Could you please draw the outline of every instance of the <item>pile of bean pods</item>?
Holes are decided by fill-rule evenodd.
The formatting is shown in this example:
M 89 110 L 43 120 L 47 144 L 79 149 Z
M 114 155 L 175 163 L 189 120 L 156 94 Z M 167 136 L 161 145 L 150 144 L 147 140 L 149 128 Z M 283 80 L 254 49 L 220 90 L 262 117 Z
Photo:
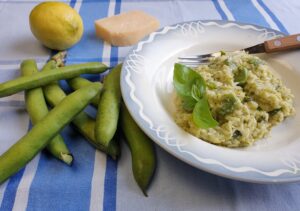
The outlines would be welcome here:
M 39 152 L 45 148 L 57 159 L 69 165 L 73 163 L 73 156 L 67 147 L 62 137 L 58 134 L 67 124 L 72 123 L 88 142 L 114 159 L 118 159 L 121 152 L 120 145 L 120 134 L 123 136 L 130 149 L 132 157 L 132 168 L 134 177 L 137 183 L 145 195 L 156 167 L 156 157 L 153 143 L 140 129 L 130 115 L 122 100 L 120 86 L 120 81 L 121 63 L 113 68 L 104 78 L 103 83 L 97 82 L 92 82 L 79 76 L 82 74 L 98 74 L 107 71 L 108 67 L 102 63 L 94 62 L 64 66 L 64 58 L 67 52 L 60 52 L 49 60 L 39 72 L 35 60 L 24 60 L 21 64 L 21 77 L 0 84 L 0 97 L 8 96 L 25 90 L 25 98 L 26 108 L 33 125 L 32 129 L 3 154 L 0 157 L 0 185 L 17 172 L 36 156 Z M 75 91 L 67 95 L 59 85 L 58 80 L 67 80 L 68 84 Z M 83 111 L 88 104 L 93 105 L 97 110 L 97 115 L 95 119 Z M 48 112 L 48 105 L 53 108 Z

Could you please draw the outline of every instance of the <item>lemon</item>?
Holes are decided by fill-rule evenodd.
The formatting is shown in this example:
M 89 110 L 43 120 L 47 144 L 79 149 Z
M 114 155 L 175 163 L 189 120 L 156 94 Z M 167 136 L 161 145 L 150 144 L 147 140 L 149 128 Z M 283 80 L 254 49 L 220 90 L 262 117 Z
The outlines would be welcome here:
M 64 50 L 69 48 L 75 44 L 81 39 L 83 32 L 83 25 L 82 20 L 79 14 L 72 8 L 68 5 L 64 3 L 60 2 L 43 2 L 34 7 L 30 14 L 29 21 L 30 19 L 30 27 L 32 32 L 34 36 L 46 46 L 51 49 L 58 50 Z

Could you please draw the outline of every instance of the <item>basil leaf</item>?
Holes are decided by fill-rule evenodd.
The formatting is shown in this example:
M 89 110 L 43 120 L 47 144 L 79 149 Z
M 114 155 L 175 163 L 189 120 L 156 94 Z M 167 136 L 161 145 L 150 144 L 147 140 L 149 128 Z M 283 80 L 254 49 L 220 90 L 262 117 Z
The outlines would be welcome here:
M 206 87 L 204 79 L 200 76 L 201 78 L 196 79 L 194 84 L 193 85 L 192 84 L 191 95 L 194 99 L 198 101 L 204 96 L 206 91 Z
M 192 69 L 184 65 L 176 63 L 174 66 L 173 84 L 176 91 L 181 98 L 183 107 L 187 111 L 193 111 L 193 121 L 198 127 L 207 129 L 208 128 L 217 126 L 218 122 L 212 117 L 207 99 L 205 96 L 206 90 L 206 85 L 205 81 L 201 75 L 196 72 Z
M 218 123 L 213 117 L 210 110 L 207 98 L 205 97 L 204 97 L 200 99 L 195 106 L 193 112 L 193 120 L 197 127 L 199 127 L 205 129 L 212 128 L 218 125 Z
M 183 100 L 183 104 L 182 105 L 184 109 L 185 110 L 189 112 L 193 111 L 194 108 L 197 102 L 194 98 L 190 97 L 186 97 L 181 100 Z
M 174 68 L 173 84 L 177 92 L 180 96 L 191 96 L 191 91 L 192 87 L 195 82 L 196 79 L 202 78 L 201 76 L 192 69 L 186 66 L 181 64 L 175 63 Z

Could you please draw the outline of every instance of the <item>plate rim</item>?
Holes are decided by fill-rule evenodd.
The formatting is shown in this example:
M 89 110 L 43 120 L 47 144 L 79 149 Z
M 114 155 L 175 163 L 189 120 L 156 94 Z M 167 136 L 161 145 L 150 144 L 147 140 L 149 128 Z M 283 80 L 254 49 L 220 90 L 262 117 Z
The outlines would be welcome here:
M 235 180 L 253 183 L 273 184 L 276 183 L 287 183 L 296 182 L 300 180 L 300 174 L 299 176 L 284 178 L 268 177 L 265 175 L 261 178 L 257 178 L 241 176 L 238 174 L 234 174 L 233 170 L 231 175 L 218 170 L 214 170 L 214 168 L 209 168 L 204 165 L 201 165 L 201 162 L 196 162 L 191 160 L 186 157 L 181 155 L 182 153 L 176 149 L 172 149 L 171 146 L 166 145 L 163 140 L 159 140 L 159 137 L 153 135 L 150 130 L 152 130 L 145 124 L 141 124 L 139 121 L 142 119 L 134 114 L 133 108 L 129 106 L 130 102 L 135 103 L 124 93 L 126 92 L 125 85 L 125 64 L 129 57 L 134 51 L 138 49 L 139 45 L 146 44 L 150 37 L 161 32 L 165 29 L 175 27 L 181 25 L 195 23 L 200 22 L 204 23 L 213 22 L 217 24 L 225 24 L 232 23 L 239 26 L 252 26 L 257 29 L 271 31 L 278 35 L 286 35 L 285 33 L 266 27 L 260 26 L 255 24 L 238 22 L 237 21 L 215 20 L 197 20 L 182 22 L 170 25 L 167 25 L 161 28 L 147 36 L 133 46 L 126 56 L 124 60 L 120 77 L 121 87 L 121 91 L 125 105 L 126 105 L 131 115 L 137 124 L 143 131 L 149 137 L 158 145 L 173 156 L 182 161 L 196 168 L 216 175 Z M 212 164 L 208 166 L 216 165 L 217 164 Z M 150 44 L 154 39 L 149 42 Z

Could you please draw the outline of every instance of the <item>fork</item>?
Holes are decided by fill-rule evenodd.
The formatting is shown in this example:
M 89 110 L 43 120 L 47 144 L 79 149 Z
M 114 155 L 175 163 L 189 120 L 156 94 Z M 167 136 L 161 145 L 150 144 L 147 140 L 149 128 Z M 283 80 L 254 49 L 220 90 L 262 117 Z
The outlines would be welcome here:
M 296 35 L 291 35 L 283 37 L 265 41 L 265 42 L 249 47 L 242 49 L 240 49 L 240 51 L 244 51 L 250 54 L 265 53 L 271 53 L 284 51 L 294 49 L 300 48 L 300 34 L 294 34 Z M 220 56 L 225 52 L 221 51 L 220 52 L 216 52 L 207 54 L 197 55 L 192 56 L 178 57 L 179 63 L 189 66 L 193 67 L 197 66 L 201 64 L 207 64 L 211 58 Z

